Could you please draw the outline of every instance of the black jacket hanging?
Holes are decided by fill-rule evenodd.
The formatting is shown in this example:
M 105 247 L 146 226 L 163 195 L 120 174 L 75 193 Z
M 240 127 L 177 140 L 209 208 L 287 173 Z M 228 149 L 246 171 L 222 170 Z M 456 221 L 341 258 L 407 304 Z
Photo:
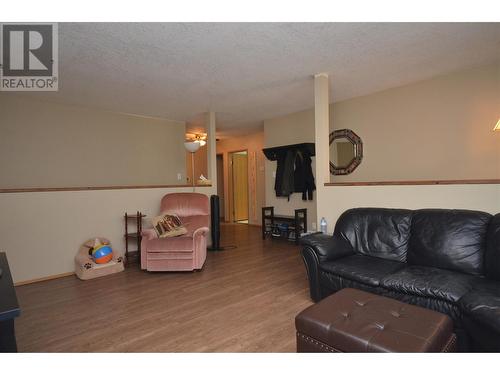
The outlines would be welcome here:
M 265 149 L 263 150 L 267 158 L 272 161 L 277 160 L 277 166 L 275 178 L 275 192 L 277 197 L 288 197 L 295 192 L 301 192 L 303 200 L 313 200 L 313 192 L 316 188 L 312 171 L 311 162 L 311 157 L 314 156 L 314 144 L 305 144 L 291 145 Z
M 298 151 L 295 160 L 294 183 L 294 192 L 302 192 L 302 200 L 313 200 L 313 192 L 316 188 L 311 164 L 312 163 L 311 156 L 306 152 L 302 152 Z
M 287 150 L 284 164 L 282 180 L 281 189 L 281 195 L 289 198 L 291 194 L 295 191 L 294 186 L 294 178 L 295 160 L 297 152 L 294 150 Z
M 283 152 L 276 155 L 277 166 L 275 180 L 275 192 L 277 197 L 279 197 L 283 196 L 282 193 L 282 189 L 283 177 L 286 154 L 287 153 Z
M 296 151 L 290 150 L 282 152 L 277 156 L 277 165 L 275 185 L 275 191 L 277 197 L 288 197 L 295 191 L 294 178 L 295 159 Z

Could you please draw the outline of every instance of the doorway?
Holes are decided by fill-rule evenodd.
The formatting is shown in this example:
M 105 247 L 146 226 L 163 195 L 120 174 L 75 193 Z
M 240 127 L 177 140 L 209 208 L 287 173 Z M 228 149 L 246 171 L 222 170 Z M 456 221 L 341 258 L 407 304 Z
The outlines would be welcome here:
M 239 223 L 244 223 L 248 224 L 249 216 L 249 205 L 248 182 L 248 154 L 247 149 L 243 151 L 231 152 L 229 156 L 231 168 L 230 167 L 231 175 L 230 179 L 232 195 L 233 221 Z

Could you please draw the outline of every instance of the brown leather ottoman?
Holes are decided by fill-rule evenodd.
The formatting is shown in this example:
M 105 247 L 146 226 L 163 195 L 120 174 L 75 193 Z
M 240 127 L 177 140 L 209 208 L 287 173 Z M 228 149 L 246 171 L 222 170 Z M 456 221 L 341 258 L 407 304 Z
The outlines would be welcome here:
M 309 307 L 297 315 L 295 319 L 297 334 L 297 352 L 447 352 L 454 351 L 456 338 L 453 332 L 453 324 L 450 318 L 444 314 L 355 289 L 346 288 Z

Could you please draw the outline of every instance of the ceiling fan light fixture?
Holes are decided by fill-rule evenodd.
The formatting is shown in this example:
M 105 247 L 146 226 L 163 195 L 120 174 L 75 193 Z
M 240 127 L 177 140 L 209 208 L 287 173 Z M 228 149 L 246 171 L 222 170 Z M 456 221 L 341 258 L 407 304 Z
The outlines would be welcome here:
M 494 128 L 492 129 L 495 131 L 500 131 L 500 119 L 499 119 L 496 124 Z
M 186 141 L 189 142 L 195 142 L 199 143 L 200 147 L 202 147 L 206 145 L 207 134 L 203 133 L 187 133 L 186 136 Z
M 183 143 L 187 151 L 191 153 L 193 153 L 197 151 L 200 147 L 200 146 L 199 142 L 193 141 L 188 141 Z

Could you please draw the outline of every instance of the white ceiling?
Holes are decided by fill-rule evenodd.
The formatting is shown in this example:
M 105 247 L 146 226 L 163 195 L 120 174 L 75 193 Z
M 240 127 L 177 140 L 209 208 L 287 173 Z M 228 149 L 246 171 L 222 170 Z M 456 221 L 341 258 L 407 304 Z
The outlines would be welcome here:
M 262 120 L 313 107 L 313 73 L 328 72 L 331 76 L 331 94 L 334 101 L 355 97 L 462 69 L 500 60 L 500 23 L 236 23 L 61 23 L 59 29 L 60 92 L 43 94 L 45 98 L 62 102 L 142 115 L 154 116 L 183 121 L 196 121 L 204 111 L 217 111 L 218 131 L 221 135 L 248 131 L 261 124 Z

